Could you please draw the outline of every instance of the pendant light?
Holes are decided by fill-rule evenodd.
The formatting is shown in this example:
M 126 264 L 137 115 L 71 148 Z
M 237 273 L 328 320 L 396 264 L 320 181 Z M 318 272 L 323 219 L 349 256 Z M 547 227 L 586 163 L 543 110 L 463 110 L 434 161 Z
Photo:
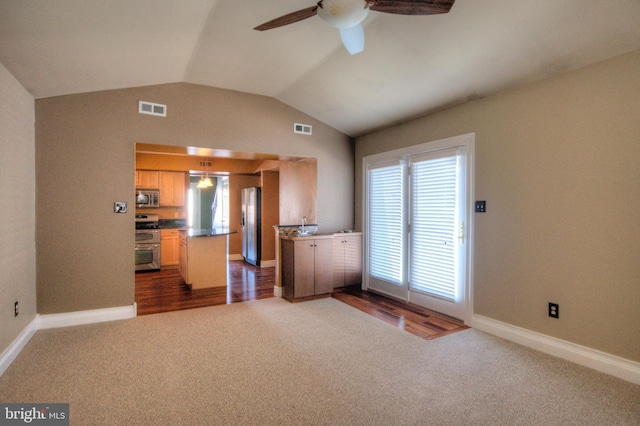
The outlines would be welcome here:
M 206 169 L 206 176 L 201 174 L 201 178 L 196 187 L 200 189 L 203 189 L 208 188 L 213 186 L 213 184 L 211 180 L 208 175 L 208 170 L 209 160 L 208 157 L 205 163 Z

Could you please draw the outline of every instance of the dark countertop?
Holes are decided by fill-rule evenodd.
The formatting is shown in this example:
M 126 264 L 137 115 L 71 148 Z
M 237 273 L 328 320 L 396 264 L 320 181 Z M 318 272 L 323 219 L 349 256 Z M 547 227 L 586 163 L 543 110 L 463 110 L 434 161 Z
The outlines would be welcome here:
M 238 233 L 238 231 L 236 230 L 225 228 L 217 228 L 213 229 L 189 229 L 181 231 L 188 237 L 206 237 L 223 236 Z
M 167 229 L 186 228 L 186 219 L 160 219 L 159 218 L 158 223 L 160 229 Z
M 281 234 L 279 239 L 286 240 L 291 240 L 293 241 L 309 239 L 313 240 L 314 239 L 326 239 L 334 237 L 334 233 L 324 233 L 314 234 L 308 233 L 310 234 L 299 235 L 301 234 L 289 235 Z

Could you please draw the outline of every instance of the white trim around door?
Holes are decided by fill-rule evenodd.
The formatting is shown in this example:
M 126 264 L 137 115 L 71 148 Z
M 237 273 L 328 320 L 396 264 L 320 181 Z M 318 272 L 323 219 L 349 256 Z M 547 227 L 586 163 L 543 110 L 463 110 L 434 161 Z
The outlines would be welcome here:
M 473 313 L 473 239 L 474 233 L 472 208 L 474 192 L 475 134 L 471 133 L 363 157 L 363 200 L 364 258 L 363 289 L 375 291 L 397 299 L 419 304 L 470 323 Z M 433 262 L 435 271 L 450 260 L 451 264 L 445 281 L 449 288 L 445 292 L 432 291 L 423 276 L 431 274 L 439 281 L 429 265 Z M 447 229 L 434 237 L 426 230 L 431 223 L 440 225 L 441 219 L 445 219 Z M 430 253 L 439 258 L 432 261 L 418 262 L 426 253 L 420 251 L 423 243 L 434 247 Z M 440 174 L 443 169 L 442 176 L 415 176 L 411 166 L 425 165 L 426 174 Z M 438 183 L 444 174 L 449 175 L 449 186 L 440 188 Z M 434 197 L 433 201 L 422 202 L 423 197 Z M 442 166 L 438 163 L 441 158 L 448 159 Z M 439 250 L 437 243 L 448 249 Z M 432 290 L 442 284 L 435 283 Z

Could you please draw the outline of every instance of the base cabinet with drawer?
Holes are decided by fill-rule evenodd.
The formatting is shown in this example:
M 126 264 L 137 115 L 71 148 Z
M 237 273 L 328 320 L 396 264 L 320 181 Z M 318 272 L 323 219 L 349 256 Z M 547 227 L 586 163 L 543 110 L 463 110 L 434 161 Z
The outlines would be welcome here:
M 174 266 L 179 264 L 179 229 L 161 229 L 161 266 Z
M 282 296 L 289 301 L 331 294 L 333 290 L 333 236 L 317 236 L 315 237 L 289 237 L 281 239 L 281 272 L 283 291 Z

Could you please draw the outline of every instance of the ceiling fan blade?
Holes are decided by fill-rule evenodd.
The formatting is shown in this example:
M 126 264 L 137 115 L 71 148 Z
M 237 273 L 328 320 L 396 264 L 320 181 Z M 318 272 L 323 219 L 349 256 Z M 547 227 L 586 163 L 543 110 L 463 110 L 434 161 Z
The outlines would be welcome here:
M 294 23 L 311 17 L 317 14 L 318 5 L 311 7 L 294 12 L 288 14 L 272 20 L 258 26 L 253 29 L 255 30 L 262 31 L 271 29 Z
M 351 55 L 354 55 L 363 51 L 365 43 L 365 39 L 363 27 L 360 23 L 354 26 L 349 28 L 339 28 L 341 38 L 344 46 Z
M 448 13 L 453 5 L 455 0 L 371 0 L 370 9 L 375 11 L 387 13 L 410 15 L 427 15 Z

